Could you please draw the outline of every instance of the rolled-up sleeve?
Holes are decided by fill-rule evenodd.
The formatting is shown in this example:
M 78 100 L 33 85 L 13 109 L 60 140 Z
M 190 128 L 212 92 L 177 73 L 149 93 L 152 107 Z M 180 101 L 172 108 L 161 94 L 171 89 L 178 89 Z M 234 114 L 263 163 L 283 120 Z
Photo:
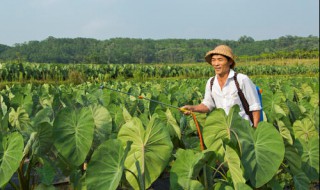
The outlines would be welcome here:
M 210 86 L 211 84 L 210 83 L 212 76 L 207 82 L 205 90 L 204 100 L 203 98 L 202 104 L 204 104 L 210 111 L 215 107 L 216 107 L 212 97 L 212 92 Z
M 249 110 L 251 111 L 260 110 L 262 109 L 259 98 L 258 92 L 257 92 L 255 84 L 249 79 L 250 78 L 244 75 L 244 78 L 242 80 L 242 86 L 243 92 L 249 105 Z

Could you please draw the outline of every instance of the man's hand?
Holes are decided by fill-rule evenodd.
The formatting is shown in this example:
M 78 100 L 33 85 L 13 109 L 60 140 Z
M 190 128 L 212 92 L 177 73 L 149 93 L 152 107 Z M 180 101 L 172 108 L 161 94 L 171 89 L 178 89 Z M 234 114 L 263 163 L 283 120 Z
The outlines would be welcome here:
M 186 115 L 190 115 L 192 111 L 190 109 L 191 106 L 187 105 L 185 106 L 184 106 L 178 109 L 182 112 L 182 113 Z

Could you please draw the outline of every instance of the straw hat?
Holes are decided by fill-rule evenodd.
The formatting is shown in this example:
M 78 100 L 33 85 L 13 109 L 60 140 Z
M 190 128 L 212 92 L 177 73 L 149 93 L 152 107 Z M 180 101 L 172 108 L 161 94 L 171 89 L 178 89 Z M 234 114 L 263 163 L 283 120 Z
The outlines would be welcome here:
M 233 54 L 232 50 L 229 46 L 225 45 L 220 45 L 218 46 L 214 49 L 206 53 L 205 59 L 211 66 L 211 61 L 212 55 L 222 55 L 230 58 L 233 63 L 232 62 L 231 68 L 234 68 L 235 64 L 234 58 L 235 58 L 234 54 Z

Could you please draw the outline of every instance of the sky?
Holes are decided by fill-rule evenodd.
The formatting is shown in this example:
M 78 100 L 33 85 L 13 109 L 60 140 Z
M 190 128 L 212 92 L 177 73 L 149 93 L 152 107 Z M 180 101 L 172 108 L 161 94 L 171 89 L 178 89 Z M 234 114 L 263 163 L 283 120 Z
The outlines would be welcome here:
M 288 35 L 305 37 L 310 35 L 319 36 L 319 0 L 1 0 L 0 7 L 0 44 L 12 46 L 34 40 L 41 41 L 51 36 L 57 38 L 75 38 L 79 37 L 103 40 L 120 37 L 127 38 L 154 39 L 208 39 L 237 40 L 242 36 L 251 36 L 255 41 L 273 39 Z

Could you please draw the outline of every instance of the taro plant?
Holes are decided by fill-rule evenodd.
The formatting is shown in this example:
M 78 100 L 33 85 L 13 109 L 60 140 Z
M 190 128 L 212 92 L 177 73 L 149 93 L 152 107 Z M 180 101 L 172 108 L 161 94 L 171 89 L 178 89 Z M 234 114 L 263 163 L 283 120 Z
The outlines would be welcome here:
M 173 164 L 171 173 L 173 176 L 171 179 L 172 187 L 179 187 L 182 189 L 209 189 L 213 187 L 241 189 L 245 187 L 246 189 L 255 188 L 259 188 L 265 185 L 276 175 L 284 157 L 284 144 L 281 136 L 273 126 L 265 122 L 260 123 L 257 129 L 252 128 L 247 121 L 242 119 L 239 115 L 239 106 L 234 106 L 227 116 L 222 109 L 218 109 L 209 114 L 206 120 L 203 132 L 204 139 L 207 149 L 204 153 L 178 152 L 176 162 Z M 193 174 L 187 177 L 182 171 L 175 168 L 185 169 L 186 167 L 177 166 L 186 156 L 187 153 L 189 159 L 183 161 L 184 165 L 189 165 L 189 174 Z M 211 151 L 216 154 L 210 161 L 202 158 L 207 151 Z M 199 171 L 202 167 L 210 169 L 199 175 Z M 203 181 L 202 184 L 195 182 L 195 180 L 203 178 L 207 181 Z M 183 181 L 186 177 L 190 181 Z M 207 184 L 211 184 L 210 188 Z
M 143 189 L 152 188 L 152 184 L 164 173 L 170 173 L 170 185 L 172 189 L 282 189 L 286 188 L 309 189 L 310 185 L 319 183 L 319 122 L 318 89 L 313 80 L 307 84 L 294 83 L 295 88 L 289 83 L 285 85 L 278 79 L 271 86 L 269 92 L 265 86 L 263 96 L 267 121 L 260 123 L 257 129 L 251 128 L 248 122 L 238 115 L 239 108 L 233 107 L 227 117 L 224 111 L 218 109 L 207 115 L 196 115 L 203 129 L 204 142 L 207 149 L 203 151 L 199 150 L 199 141 L 196 136 L 197 132 L 191 117 L 184 116 L 176 109 L 169 109 L 158 104 L 125 95 L 120 95 L 98 87 L 94 84 L 86 83 L 78 86 L 68 85 L 55 86 L 46 84 L 39 86 L 28 85 L 7 87 L 0 92 L 0 185 L 3 189 L 10 185 L 16 189 L 53 188 L 56 177 L 66 177 L 68 188 L 81 189 L 109 189 L 126 188 Z M 187 103 L 198 103 L 192 101 L 199 101 L 203 85 L 201 80 L 184 80 L 189 85 L 180 85 L 182 81 L 157 81 L 140 84 L 129 82 L 110 82 L 113 87 L 122 91 L 137 94 L 178 107 Z M 19 184 L 14 181 L 12 176 L 18 176 Z M 199 88 L 192 89 L 188 86 L 199 86 Z M 300 86 L 306 92 L 299 91 Z
M 0 187 L 4 186 L 11 178 L 12 176 L 20 166 L 20 161 L 22 160 L 23 154 L 23 150 L 24 146 L 23 139 L 21 134 L 17 132 L 14 132 L 9 134 L 5 135 L 0 134 L 0 177 L 1 175 L 0 182 Z
M 173 145 L 170 139 L 170 136 L 165 125 L 161 122 L 155 113 L 151 118 L 147 126 L 143 125 L 140 119 L 134 118 L 122 126 L 118 134 L 118 139 L 120 139 L 124 144 L 128 141 L 133 141 L 132 145 L 124 164 L 127 169 L 132 172 L 126 172 L 126 178 L 130 184 L 134 189 L 144 189 L 149 187 L 160 175 L 166 167 L 171 157 Z M 137 177 L 139 172 L 141 172 L 141 179 L 138 180 L 143 182 L 139 184 L 135 178 L 135 174 Z
M 171 157 L 172 149 L 172 145 L 169 134 L 165 126 L 155 113 L 145 126 L 140 119 L 135 117 L 128 120 L 120 129 L 117 139 L 109 140 L 100 145 L 94 152 L 88 164 L 88 169 L 86 173 L 86 184 L 89 189 L 105 189 L 109 186 L 109 189 L 115 189 L 123 183 L 123 173 L 129 185 L 135 189 L 147 189 L 160 175 L 166 167 Z M 127 186 L 124 183 L 123 186 Z

